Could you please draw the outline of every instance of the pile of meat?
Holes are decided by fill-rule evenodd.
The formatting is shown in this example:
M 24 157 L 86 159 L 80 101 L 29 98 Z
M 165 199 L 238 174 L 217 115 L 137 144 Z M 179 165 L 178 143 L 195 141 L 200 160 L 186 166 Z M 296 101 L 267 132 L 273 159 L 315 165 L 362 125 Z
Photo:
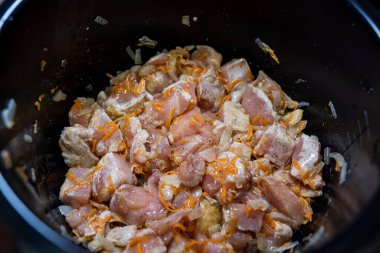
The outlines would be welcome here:
M 235 59 L 221 65 L 222 55 L 209 46 L 197 46 L 194 53 L 179 47 L 167 53 L 159 53 L 141 66 L 135 66 L 113 78 L 105 91 L 101 91 L 96 99 L 80 97 L 76 99 L 69 113 L 70 126 L 63 129 L 59 142 L 65 162 L 70 167 L 60 193 L 65 217 L 77 240 L 92 251 L 152 253 L 175 252 L 280 252 L 293 247 L 298 243 L 291 241 L 293 230 L 312 220 L 311 198 L 321 196 L 323 187 L 320 145 L 317 137 L 302 134 L 307 122 L 302 119 L 303 111 L 297 108 L 298 104 L 285 94 L 277 83 L 261 71 L 254 77 L 245 59 Z

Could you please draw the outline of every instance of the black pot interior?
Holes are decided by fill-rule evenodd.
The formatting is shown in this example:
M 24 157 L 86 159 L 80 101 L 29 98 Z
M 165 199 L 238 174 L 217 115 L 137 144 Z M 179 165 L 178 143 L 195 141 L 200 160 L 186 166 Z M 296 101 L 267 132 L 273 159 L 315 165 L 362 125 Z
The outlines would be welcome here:
M 93 97 L 108 84 L 107 72 L 112 74 L 129 68 L 134 64 L 124 49 L 129 45 L 135 49 L 139 37 L 146 35 L 159 42 L 157 49 L 142 48 L 142 56 L 144 61 L 159 51 L 192 44 L 208 44 L 223 54 L 224 62 L 234 58 L 243 57 L 247 59 L 255 75 L 261 68 L 281 84 L 286 92 L 296 100 L 310 102 L 311 106 L 305 109 L 304 115 L 308 120 L 306 133 L 318 135 L 323 147 L 330 146 L 332 151 L 341 152 L 349 163 L 349 174 L 347 182 L 342 186 L 337 186 L 338 175 L 334 170 L 334 163 L 324 168 L 324 178 L 327 183 L 323 196 L 314 201 L 315 216 L 312 223 L 303 227 L 296 233 L 294 239 L 302 242 L 305 236 L 323 226 L 325 234 L 316 249 L 323 247 L 324 243 L 330 241 L 325 251 L 332 250 L 339 234 L 342 241 L 345 231 L 352 227 L 361 213 L 365 212 L 376 194 L 379 183 L 380 143 L 379 134 L 380 118 L 377 111 L 380 106 L 380 95 L 378 91 L 380 80 L 380 48 L 378 39 L 366 24 L 345 2 L 317 1 L 258 1 L 251 7 L 242 3 L 175 2 L 169 3 L 162 1 L 111 1 L 93 0 L 73 1 L 63 0 L 47 1 L 38 0 L 22 2 L 0 31 L 0 106 L 5 107 L 7 99 L 14 98 L 17 104 L 16 124 L 10 131 L 0 125 L 0 148 L 9 150 L 13 161 L 12 169 L 7 169 L 2 165 L 1 172 L 12 189 L 33 213 L 58 233 L 65 221 L 53 209 L 60 205 L 58 193 L 68 167 L 63 163 L 58 144 L 61 129 L 68 124 L 68 110 L 77 96 Z M 253 42 L 258 37 L 271 46 L 279 57 L 281 64 L 277 64 Z M 65 102 L 54 103 L 49 89 L 59 86 L 68 96 Z M 182 15 L 196 16 L 199 21 L 191 22 L 191 27 L 184 26 L 181 22 Z M 35 110 L 34 103 L 42 93 L 47 95 L 41 103 L 41 112 Z M 334 119 L 328 106 L 330 100 L 335 106 L 339 118 Z M 93 21 L 98 15 L 107 19 L 109 23 L 103 26 Z M 25 132 L 34 138 L 31 144 L 24 142 Z M 28 179 L 22 178 L 16 171 L 21 169 L 26 171 Z M 40 71 L 41 59 L 47 62 L 45 71 Z M 37 122 L 38 133 L 33 133 L 33 125 Z M 67 65 L 63 68 L 60 62 L 67 59 Z M 85 87 L 90 84 L 94 88 L 90 91 Z

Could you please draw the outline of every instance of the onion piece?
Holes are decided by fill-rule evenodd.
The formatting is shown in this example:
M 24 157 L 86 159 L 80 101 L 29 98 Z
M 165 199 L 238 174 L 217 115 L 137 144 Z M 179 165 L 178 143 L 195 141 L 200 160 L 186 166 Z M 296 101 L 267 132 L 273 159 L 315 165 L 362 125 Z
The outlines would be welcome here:
M 108 24 L 108 20 L 100 16 L 98 16 L 94 19 L 94 23 L 95 22 L 101 25 L 106 25 Z
M 189 15 L 185 15 L 183 16 L 182 17 L 182 24 L 187 26 L 190 27 L 190 16 Z
M 67 96 L 65 93 L 60 90 L 58 90 L 54 95 L 52 99 L 54 102 L 58 102 L 66 100 Z
M 146 46 L 153 49 L 154 48 L 157 46 L 158 42 L 149 38 L 150 37 L 144 36 L 139 39 L 139 43 L 136 45 L 141 46 Z
M 343 184 L 346 180 L 347 172 L 347 164 L 343 156 L 339 153 L 333 152 L 334 153 L 330 153 L 330 158 L 331 158 L 335 159 L 336 163 L 335 170 L 339 172 L 340 171 L 339 181 L 339 185 Z
M 325 147 L 324 150 L 324 163 L 327 165 L 329 165 L 330 159 L 330 147 Z
M 231 126 L 226 126 L 221 136 L 220 141 L 218 146 L 219 152 L 223 152 L 228 150 L 231 143 L 231 139 L 232 133 L 233 131 Z
M 337 115 L 336 110 L 332 102 L 330 100 L 328 104 L 329 105 L 332 115 L 334 118 L 335 120 L 337 117 Z
M 135 54 L 135 56 L 134 61 L 136 65 L 140 65 L 142 63 L 141 54 L 141 49 L 136 49 Z
M 302 101 L 298 102 L 298 108 L 307 107 L 311 106 L 310 105 L 310 103 L 305 101 Z
M 28 134 L 24 134 L 24 141 L 27 143 L 32 143 L 33 139 L 32 136 L 31 136 Z
M 273 252 L 282 252 L 293 248 L 297 246 L 298 244 L 299 246 L 299 242 L 297 241 L 289 243 L 285 243 L 285 245 L 283 246 L 278 247 L 271 250 Z
M 13 98 L 7 101 L 7 107 L 2 110 L 1 114 L 4 125 L 7 129 L 11 129 L 14 125 L 15 123 L 14 119 L 16 112 L 16 110 L 17 106 L 15 101 Z
M 135 60 L 135 54 L 131 47 L 129 46 L 127 46 L 126 49 L 126 51 L 132 60 Z
M 58 206 L 58 209 L 60 213 L 64 216 L 66 216 L 70 214 L 73 209 L 71 206 L 65 205 L 62 205 Z
M 277 64 L 280 64 L 280 62 L 278 58 L 274 52 L 274 50 L 270 48 L 270 46 L 260 40 L 260 38 L 256 38 L 255 41 L 255 42 L 264 52 L 269 53 L 272 59 L 275 60 Z

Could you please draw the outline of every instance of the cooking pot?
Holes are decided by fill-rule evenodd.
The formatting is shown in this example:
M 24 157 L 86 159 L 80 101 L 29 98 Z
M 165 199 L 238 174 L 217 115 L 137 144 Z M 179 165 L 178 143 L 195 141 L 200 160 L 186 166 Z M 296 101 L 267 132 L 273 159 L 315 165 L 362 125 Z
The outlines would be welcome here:
M 293 240 L 298 240 L 301 245 L 296 249 L 308 252 L 353 252 L 362 250 L 375 251 L 379 249 L 380 199 L 379 189 L 380 147 L 380 116 L 378 111 L 380 107 L 380 66 L 379 19 L 376 12 L 366 3 L 358 0 L 344 1 L 253 1 L 248 4 L 242 2 L 170 1 L 123 1 L 85 0 L 79 1 L 57 0 L 46 1 L 40 0 L 28 1 L 7 1 L 1 6 L 0 33 L 0 107 L 5 108 L 10 99 L 14 99 L 17 106 L 14 126 L 10 129 L 0 122 L 0 147 L 2 158 L 0 180 L 1 191 L 18 212 L 43 236 L 68 252 L 80 252 L 86 250 L 70 241 L 65 221 L 56 209 L 60 204 L 58 194 L 67 169 L 61 156 L 58 141 L 62 128 L 68 124 L 68 110 L 77 96 L 93 97 L 109 83 L 106 73 L 113 73 L 130 68 L 133 64 L 126 51 L 127 45 L 135 49 L 138 39 L 145 35 L 159 42 L 156 49 L 142 48 L 142 57 L 144 61 L 159 51 L 185 45 L 208 44 L 223 54 L 225 62 L 233 58 L 243 57 L 247 59 L 255 75 L 261 69 L 278 82 L 289 95 L 296 100 L 309 102 L 310 106 L 304 109 L 304 116 L 308 121 L 306 133 L 318 135 L 323 147 L 330 147 L 331 151 L 342 153 L 348 163 L 348 174 L 346 182 L 342 185 L 338 184 L 339 173 L 335 171 L 333 162 L 323 168 L 325 182 L 324 195 L 313 202 L 314 217 L 312 222 L 295 231 Z M 255 44 L 255 38 L 259 38 L 274 49 L 281 63 L 277 64 Z M 57 86 L 68 96 L 64 102 L 54 102 L 50 91 Z M 181 23 L 183 15 L 190 15 L 190 27 Z M 107 20 L 108 24 L 93 22 L 97 15 Z M 39 112 L 33 104 L 40 99 L 41 108 Z M 331 112 L 331 104 L 336 108 L 337 118 Z

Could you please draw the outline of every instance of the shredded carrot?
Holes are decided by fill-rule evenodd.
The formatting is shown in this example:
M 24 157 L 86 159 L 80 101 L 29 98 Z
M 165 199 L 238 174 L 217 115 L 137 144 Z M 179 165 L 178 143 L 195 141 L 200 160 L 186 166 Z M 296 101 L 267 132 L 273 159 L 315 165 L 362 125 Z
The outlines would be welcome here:
M 236 231 L 237 225 L 237 219 L 234 217 L 232 217 L 228 223 L 228 227 L 226 228 L 226 232 L 225 237 L 228 238 L 232 237 L 233 233 Z
M 189 141 L 185 139 L 182 139 L 178 141 L 179 144 L 184 145 L 188 143 Z
M 256 162 L 258 166 L 258 168 L 264 172 L 267 172 L 268 170 L 268 169 L 264 164 L 257 160 L 256 161 Z
M 174 116 L 175 108 L 171 108 L 169 114 L 169 115 L 165 122 L 165 126 L 168 130 L 170 126 Z
M 70 180 L 71 182 L 71 183 L 75 184 L 75 185 L 80 183 L 79 179 L 75 176 L 73 174 L 70 170 L 66 173 L 66 178 Z
M 107 74 L 105 75 L 111 79 L 115 78 L 116 77 L 109 73 L 105 73 Z
M 79 100 L 77 98 L 74 102 L 74 105 L 71 107 L 70 112 L 74 113 L 78 111 L 83 109 L 84 108 L 84 104 Z
M 188 198 L 185 202 L 184 205 L 185 208 L 194 208 L 196 203 L 196 200 L 190 193 L 186 192 L 186 194 Z
M 248 217 L 252 216 L 254 210 L 251 205 L 247 203 L 246 206 L 246 216 Z
M 248 141 L 252 138 L 253 134 L 253 125 L 250 124 L 248 127 L 247 135 L 247 139 Z
M 219 75 L 217 75 L 216 80 L 219 81 L 219 82 L 224 84 L 227 83 L 227 79 L 226 79 Z
M 139 83 L 135 86 L 132 93 L 133 93 L 133 95 L 137 96 L 141 94 L 145 89 L 145 87 L 146 81 L 143 79 L 141 79 Z
M 260 114 L 256 115 L 251 119 L 250 124 L 253 125 L 259 120 L 262 115 L 263 114 Z
M 175 212 L 177 211 L 172 204 L 167 202 L 164 197 L 162 192 L 162 188 L 165 186 L 163 183 L 159 189 L 159 198 L 162 205 L 170 212 Z
M 133 170 L 134 173 L 137 174 L 146 174 L 143 167 L 140 165 L 136 165 Z
M 248 82 L 252 81 L 253 80 L 253 76 L 251 71 L 252 70 L 248 69 L 246 71 L 246 77 Z
M 142 247 L 141 243 L 138 243 L 137 246 L 137 253 L 144 253 L 143 247 Z
M 36 101 L 35 101 L 34 106 L 35 106 L 37 111 L 40 111 L 41 107 L 40 102 Z
M 180 235 L 181 232 L 186 232 L 186 228 L 183 224 L 179 223 L 175 223 L 177 224 L 174 224 L 172 228 L 175 235 Z
M 242 80 L 241 78 L 238 78 L 226 85 L 226 91 L 229 93 L 234 87 L 235 86 L 239 83 L 243 81 Z
M 204 118 L 199 115 L 195 114 L 195 116 L 194 114 L 192 118 L 194 119 L 194 120 L 203 124 L 205 123 L 205 120 L 203 119 Z
M 118 149 L 118 152 L 122 152 L 126 150 L 127 148 L 127 144 L 126 146 L 125 142 L 121 142 Z
M 159 102 L 152 103 L 152 107 L 157 111 L 161 113 L 165 112 L 164 111 L 163 108 L 162 108 L 165 101 L 163 100 Z
M 146 236 L 134 237 L 129 241 L 129 246 L 132 247 L 140 243 L 149 239 L 150 239 L 151 235 L 144 235 Z
M 167 99 L 165 98 L 169 97 L 170 94 L 174 91 L 174 87 L 172 87 L 166 90 L 166 91 L 162 93 L 162 98 Z
M 258 121 L 260 125 L 266 125 L 271 122 L 270 121 L 268 118 L 263 118 L 265 119 L 261 119 Z

